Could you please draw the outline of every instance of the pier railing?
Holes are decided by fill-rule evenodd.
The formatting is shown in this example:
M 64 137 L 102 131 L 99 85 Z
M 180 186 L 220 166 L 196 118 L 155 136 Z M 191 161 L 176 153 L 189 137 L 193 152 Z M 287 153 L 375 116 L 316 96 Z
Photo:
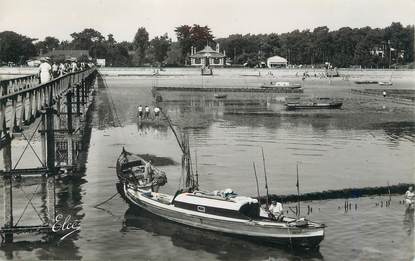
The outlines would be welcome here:
M 55 175 L 60 175 L 63 169 L 70 171 L 79 169 L 81 162 L 80 152 L 84 147 L 81 138 L 87 136 L 87 130 L 89 109 L 94 97 L 94 86 L 97 73 L 95 67 L 86 70 L 72 73 L 56 78 L 49 82 L 42 84 L 36 84 L 36 74 L 1 82 L 0 109 L 0 149 L 2 149 L 4 170 L 0 170 L 0 175 L 3 179 L 3 210 L 4 220 L 3 225 L 0 229 L 0 236 L 7 243 L 12 243 L 14 234 L 22 233 L 43 232 L 50 233 L 55 217 L 56 196 L 55 191 Z M 39 216 L 40 224 L 36 225 L 23 225 L 20 218 L 25 214 L 25 210 L 15 222 L 13 195 L 16 191 L 14 183 L 18 183 L 22 176 L 38 177 L 42 176 L 46 178 L 41 181 L 46 188 L 45 199 L 46 219 Z M 26 147 L 21 153 L 18 160 L 12 165 L 12 142 L 15 132 L 19 132 L 27 143 Z M 20 168 L 19 163 L 22 156 L 29 147 L 41 164 L 41 167 L 27 168 Z M 39 156 L 31 145 L 32 139 L 36 133 L 40 133 L 41 152 Z M 26 207 L 30 204 L 36 193 L 36 190 L 28 200 Z M 32 124 L 34 128 L 28 128 L 23 131 L 23 126 Z M 26 136 L 24 132 L 33 132 Z
M 0 95 L 2 96 L 18 91 L 22 91 L 20 90 L 31 88 L 36 86 L 39 85 L 39 79 L 38 74 L 30 74 L 32 75 L 28 75 L 10 79 L 2 80 L 0 80 Z
M 60 98 L 70 89 L 80 83 L 83 92 L 84 83 L 88 76 L 96 72 L 96 68 L 91 68 L 86 70 L 77 72 L 70 73 L 43 84 L 38 84 L 38 80 L 36 75 L 31 75 L 9 80 L 1 81 L 0 112 L 0 133 L 3 134 L 8 130 L 12 132 L 18 132 L 25 124 L 27 125 L 40 115 L 41 110 L 54 104 L 54 102 Z

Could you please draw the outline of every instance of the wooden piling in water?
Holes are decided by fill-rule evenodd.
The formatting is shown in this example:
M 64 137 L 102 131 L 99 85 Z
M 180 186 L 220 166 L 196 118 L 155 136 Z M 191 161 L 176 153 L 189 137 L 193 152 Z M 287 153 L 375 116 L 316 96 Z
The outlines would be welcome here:
M 12 168 L 11 145 L 11 140 L 10 136 L 7 132 L 4 137 L 5 138 L 3 146 L 3 157 L 4 169 L 6 173 L 3 177 L 3 183 L 4 215 L 4 228 L 13 228 L 13 207 L 12 209 L 13 201 L 13 195 L 12 176 L 9 174 Z M 9 243 L 13 241 L 13 233 L 5 233 L 5 243 Z

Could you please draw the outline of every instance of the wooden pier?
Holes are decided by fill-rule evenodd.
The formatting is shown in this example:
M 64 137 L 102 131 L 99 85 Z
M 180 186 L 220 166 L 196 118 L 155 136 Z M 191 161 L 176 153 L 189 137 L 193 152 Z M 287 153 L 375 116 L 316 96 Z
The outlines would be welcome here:
M 3 164 L 4 168 L 0 173 L 3 183 L 3 197 L 4 201 L 3 208 L 4 220 L 0 232 L 2 243 L 13 243 L 13 235 L 20 233 L 36 233 L 51 232 L 51 227 L 55 221 L 55 207 L 56 203 L 55 186 L 55 176 L 64 173 L 73 173 L 82 167 L 79 155 L 83 147 L 82 143 L 87 123 L 86 119 L 90 106 L 93 102 L 95 81 L 97 73 L 95 67 L 86 70 L 67 74 L 40 85 L 37 75 L 31 75 L 0 82 L 0 148 L 3 154 Z M 15 222 L 13 212 L 13 200 L 14 186 L 23 184 L 18 184 L 22 176 L 41 177 L 42 186 L 46 188 L 46 208 L 47 216 L 46 221 L 39 216 L 41 221 L 39 225 L 30 225 L 18 224 L 24 213 Z M 32 150 L 41 166 L 30 168 L 19 168 L 19 162 L 27 150 Z M 26 139 L 27 144 L 16 163 L 12 164 L 12 141 L 18 137 Z M 37 154 L 30 143 L 35 135 L 40 135 L 41 155 Z M 31 203 L 32 198 L 28 199 L 27 206 Z M 25 135 L 25 131 L 31 134 Z

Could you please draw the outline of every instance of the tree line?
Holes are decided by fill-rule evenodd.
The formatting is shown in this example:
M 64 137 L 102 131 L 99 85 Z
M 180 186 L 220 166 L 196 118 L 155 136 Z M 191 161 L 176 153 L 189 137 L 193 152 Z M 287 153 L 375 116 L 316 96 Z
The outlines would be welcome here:
M 192 45 L 200 50 L 207 44 L 214 48 L 218 44 L 226 53 L 229 64 L 234 65 L 259 66 L 263 65 L 268 57 L 278 55 L 286 58 L 289 64 L 296 65 L 321 65 L 328 62 L 337 67 L 346 67 L 357 65 L 364 67 L 381 68 L 386 68 L 391 65 L 412 63 L 414 59 L 414 25 L 402 26 L 400 22 L 395 22 L 384 28 L 373 28 L 369 27 L 357 28 L 344 27 L 337 30 L 330 31 L 327 26 L 318 27 L 312 30 L 295 30 L 291 32 L 279 34 L 275 33 L 265 34 L 233 34 L 223 38 L 215 38 L 209 26 L 191 25 L 182 25 L 175 28 L 177 41 L 173 41 L 167 34 L 161 35 L 150 39 L 146 28 L 140 26 L 131 42 L 125 41 L 117 42 L 112 34 L 105 36 L 95 29 L 87 28 L 80 32 L 75 32 L 71 34 L 72 41 L 61 41 L 55 37 L 49 36 L 40 41 L 11 31 L 0 32 L 0 62 L 12 62 L 18 64 L 23 64 L 29 59 L 43 53 L 47 53 L 53 50 L 88 50 L 89 56 L 93 58 L 105 58 L 107 66 L 183 66 L 187 64 Z

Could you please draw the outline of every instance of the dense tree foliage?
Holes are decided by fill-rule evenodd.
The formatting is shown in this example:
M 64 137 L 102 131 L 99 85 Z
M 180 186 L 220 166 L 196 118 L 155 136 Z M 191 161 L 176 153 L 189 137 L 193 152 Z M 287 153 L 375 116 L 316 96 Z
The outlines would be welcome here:
M 192 46 L 197 48 L 198 51 L 208 44 L 212 44 L 214 37 L 211 32 L 211 29 L 207 26 L 202 26 L 195 24 L 193 26 L 185 25 L 180 26 L 175 28 L 176 35 L 181 48 L 181 63 L 184 64 L 187 59 L 190 52 Z
M 158 64 L 159 65 L 163 64 L 163 63 L 167 57 L 167 53 L 169 50 L 171 43 L 171 38 L 170 40 L 167 34 L 166 34 L 162 36 L 157 36 L 153 39 L 150 41 L 149 46 L 148 57 L 148 61 Z
M 43 53 L 45 53 L 53 50 L 54 49 L 58 48 L 60 44 L 60 42 L 57 38 L 49 36 L 42 41 L 39 41 L 35 43 L 35 45 L 36 49 Z
M 144 63 L 145 59 L 146 51 L 149 45 L 149 35 L 147 31 L 144 27 L 139 27 L 134 37 L 133 44 L 135 52 L 134 59 L 133 61 L 135 66 L 136 65 L 140 66 Z
M 33 43 L 34 39 L 29 38 L 11 31 L 5 31 L 0 33 L 0 62 L 12 62 L 18 64 L 24 63 L 28 59 L 36 55 L 36 49 Z
M 312 30 L 295 30 L 291 32 L 279 34 L 232 34 L 225 38 L 215 39 L 209 27 L 197 25 L 182 25 L 175 28 L 178 42 L 173 42 L 167 35 L 157 36 L 150 40 L 148 31 L 143 27 L 139 27 L 131 42 L 125 41 L 118 43 L 112 34 L 108 34 L 106 38 L 99 32 L 91 28 L 87 28 L 80 32 L 71 33 L 72 41 L 60 41 L 54 37 L 50 36 L 33 44 L 35 40 L 10 31 L 0 32 L 0 61 L 5 62 L 23 63 L 28 59 L 37 55 L 41 52 L 45 53 L 55 49 L 66 50 L 81 49 L 89 51 L 89 56 L 93 58 L 105 58 L 108 66 L 129 66 L 158 65 L 181 66 L 185 65 L 192 46 L 199 50 L 208 44 L 214 48 L 216 43 L 220 43 L 221 49 L 226 51 L 227 57 L 231 58 L 233 64 L 240 65 L 257 66 L 265 63 L 268 57 L 278 55 L 286 58 L 291 65 L 310 65 L 319 66 L 327 62 L 338 67 L 348 67 L 354 65 L 360 65 L 364 67 L 386 68 L 390 65 L 412 63 L 414 59 L 414 25 L 409 25 L 405 27 L 398 23 L 393 23 L 385 28 L 372 28 L 368 27 L 358 28 L 345 27 L 332 31 L 326 26 L 317 27 Z
M 216 40 L 236 64 L 246 63 L 251 65 L 255 65 L 261 62 L 265 62 L 266 58 L 275 55 L 283 56 L 288 60 L 290 64 L 317 65 L 329 62 L 335 66 L 340 67 L 348 67 L 352 65 L 360 65 L 364 67 L 383 67 L 387 68 L 391 64 L 406 64 L 414 61 L 414 26 L 408 26 L 404 27 L 399 23 L 393 23 L 384 29 L 366 27 L 353 29 L 348 27 L 344 27 L 332 32 L 325 26 L 316 28 L 312 31 L 308 30 L 301 31 L 297 30 L 288 33 L 276 34 L 242 35 L 238 34 Z

